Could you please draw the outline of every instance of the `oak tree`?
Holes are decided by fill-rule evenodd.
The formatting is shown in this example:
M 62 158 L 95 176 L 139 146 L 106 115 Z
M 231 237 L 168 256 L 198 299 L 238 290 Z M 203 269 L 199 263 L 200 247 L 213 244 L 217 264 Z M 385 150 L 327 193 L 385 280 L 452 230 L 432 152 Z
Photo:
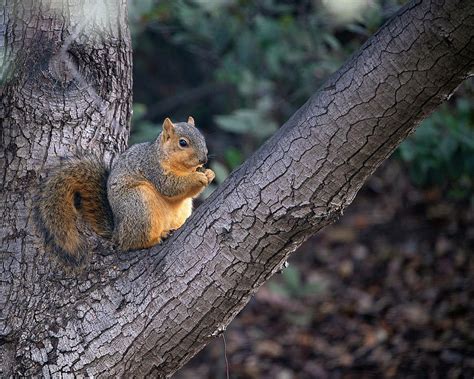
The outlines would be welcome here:
M 92 152 L 107 161 L 127 146 L 131 108 L 131 51 L 126 0 L 112 1 L 11 0 L 0 3 L 1 58 L 0 211 L 0 376 L 22 375 L 65 376 L 170 376 L 227 326 L 262 284 L 277 271 L 292 252 L 311 235 L 338 218 L 355 197 L 362 184 L 416 126 L 455 90 L 474 69 L 474 2 L 462 0 L 413 0 L 407 4 L 361 47 L 250 159 L 235 171 L 167 242 L 148 250 L 123 253 L 115 252 L 108 242 L 97 239 L 88 265 L 81 272 L 66 270 L 46 251 L 32 221 L 33 195 L 46 168 L 56 165 L 60 157 Z

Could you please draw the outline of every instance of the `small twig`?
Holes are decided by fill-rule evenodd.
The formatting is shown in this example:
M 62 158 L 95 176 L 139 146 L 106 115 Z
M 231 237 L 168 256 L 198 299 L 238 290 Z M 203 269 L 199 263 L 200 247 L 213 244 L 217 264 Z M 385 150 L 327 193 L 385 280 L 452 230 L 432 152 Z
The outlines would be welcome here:
M 222 336 L 224 347 L 224 355 L 226 366 L 226 378 L 229 379 L 230 379 L 229 368 L 229 364 L 227 356 L 227 348 L 225 336 L 225 331 L 224 333 L 223 331 Z

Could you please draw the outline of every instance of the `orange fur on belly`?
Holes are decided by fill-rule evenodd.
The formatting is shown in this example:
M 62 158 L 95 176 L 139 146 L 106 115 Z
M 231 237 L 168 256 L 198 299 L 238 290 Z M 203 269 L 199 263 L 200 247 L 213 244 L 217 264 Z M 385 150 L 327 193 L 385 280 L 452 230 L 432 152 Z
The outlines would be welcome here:
M 192 209 L 192 199 L 189 198 L 184 200 L 176 201 L 167 198 L 158 192 L 153 185 L 147 182 L 142 182 L 139 186 L 140 191 L 143 198 L 148 207 L 151 219 L 149 223 L 150 227 L 147 244 L 143 247 L 150 247 L 158 243 L 169 234 L 170 230 L 176 229 L 182 226 L 186 220 L 191 215 Z

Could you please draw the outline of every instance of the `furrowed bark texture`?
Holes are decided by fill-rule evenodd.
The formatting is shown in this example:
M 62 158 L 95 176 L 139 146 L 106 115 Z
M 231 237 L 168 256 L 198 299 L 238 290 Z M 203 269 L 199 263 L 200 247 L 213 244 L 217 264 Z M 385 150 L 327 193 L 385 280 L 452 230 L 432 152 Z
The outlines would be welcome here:
M 118 376 L 168 376 L 177 370 L 232 320 L 262 283 L 270 277 L 305 239 L 340 216 L 370 174 L 422 120 L 452 93 L 474 69 L 474 3 L 469 1 L 412 1 L 386 24 L 250 159 L 227 179 L 179 231 L 162 245 L 149 250 L 120 254 L 99 246 L 90 265 L 81 273 L 67 273 L 49 256 L 41 252 L 42 244 L 34 232 L 29 218 L 31 202 L 30 197 L 38 173 L 50 156 L 64 150 L 73 152 L 76 140 L 112 152 L 122 147 L 125 132 L 119 134 L 118 144 L 113 143 L 109 118 L 103 126 L 100 111 L 86 120 L 66 107 L 76 108 L 81 96 L 73 97 L 64 89 L 52 91 L 62 100 L 50 106 L 49 94 L 37 95 L 50 81 L 34 76 L 32 64 L 25 66 L 30 74 L 8 82 L 4 89 L 2 114 L 9 112 L 2 129 L 2 142 L 7 148 L 3 165 L 2 216 L 2 301 L 1 336 L 4 372 L 20 374 Z M 112 73 L 113 79 L 91 74 L 90 81 L 99 88 L 102 79 L 126 87 L 113 103 L 122 113 L 113 113 L 117 122 L 126 124 L 129 48 L 125 38 L 120 40 L 121 49 L 103 51 L 122 61 L 122 71 Z M 52 60 L 41 55 L 45 66 Z M 19 40 L 29 35 L 17 33 Z
M 56 164 L 60 156 L 70 156 L 82 152 L 91 152 L 108 160 L 116 152 L 125 148 L 128 139 L 131 95 L 131 48 L 128 34 L 126 0 L 95 1 L 91 0 L 66 1 L 56 0 L 0 0 L 0 117 L 1 121 L 0 144 L 0 377 L 31 374 L 53 374 L 52 361 L 61 367 L 64 356 L 60 351 L 62 342 L 55 335 L 58 331 L 64 338 L 68 321 L 74 311 L 70 296 L 77 292 L 78 288 L 69 291 L 68 284 L 57 280 L 65 275 L 44 252 L 42 243 L 35 234 L 31 218 L 32 196 L 43 169 Z M 68 344 L 69 354 L 78 354 L 79 347 L 72 348 L 72 339 Z M 74 331 L 70 328 L 66 334 L 75 341 Z

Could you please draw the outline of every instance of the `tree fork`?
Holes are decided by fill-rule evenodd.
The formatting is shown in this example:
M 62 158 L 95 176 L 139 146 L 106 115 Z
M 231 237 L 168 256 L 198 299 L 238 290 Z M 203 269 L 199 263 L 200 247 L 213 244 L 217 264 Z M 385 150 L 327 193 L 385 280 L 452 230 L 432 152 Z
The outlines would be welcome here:
M 341 215 L 365 181 L 415 127 L 456 89 L 474 69 L 474 2 L 453 0 L 439 1 L 411 1 L 366 42 L 287 123 L 217 189 L 174 236 L 161 245 L 145 251 L 117 253 L 99 239 L 89 266 L 79 273 L 65 271 L 44 249 L 30 219 L 32 193 L 43 168 L 55 163 L 58 155 L 71 155 L 79 150 L 98 151 L 107 158 L 123 148 L 127 137 L 130 108 L 130 44 L 125 18 L 125 0 L 116 9 L 109 0 L 104 5 L 110 12 L 106 23 L 98 15 L 93 23 L 105 29 L 101 35 L 85 26 L 79 33 L 68 17 L 59 17 L 34 1 L 3 5 L 7 63 L 15 62 L 16 71 L 2 83 L 1 171 L 2 177 L 0 238 L 1 280 L 0 349 L 4 374 L 57 376 L 71 374 L 86 376 L 170 376 L 229 324 L 258 289 L 303 241 Z M 37 33 L 18 33 L 29 24 Z

